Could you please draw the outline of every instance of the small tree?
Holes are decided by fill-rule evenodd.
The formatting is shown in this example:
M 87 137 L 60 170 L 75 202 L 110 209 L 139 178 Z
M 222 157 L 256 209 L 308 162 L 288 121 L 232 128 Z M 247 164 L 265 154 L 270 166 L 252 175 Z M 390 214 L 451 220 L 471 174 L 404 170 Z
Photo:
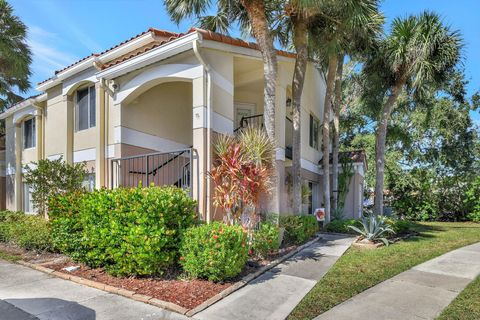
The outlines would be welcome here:
M 39 214 L 43 214 L 46 220 L 48 219 L 47 206 L 48 199 L 52 196 L 59 193 L 77 191 L 82 189 L 82 183 L 87 172 L 85 163 L 77 163 L 72 165 L 64 162 L 62 158 L 55 160 L 47 160 L 49 159 L 40 160 L 31 166 L 25 166 L 25 172 L 23 175 L 25 183 L 29 185 L 31 189 L 32 199 L 33 204 L 37 209 Z

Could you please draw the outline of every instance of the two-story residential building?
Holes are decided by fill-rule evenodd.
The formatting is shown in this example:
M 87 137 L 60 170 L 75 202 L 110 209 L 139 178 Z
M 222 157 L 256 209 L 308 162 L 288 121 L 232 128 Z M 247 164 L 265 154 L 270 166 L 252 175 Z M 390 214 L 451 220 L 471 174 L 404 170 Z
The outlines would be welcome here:
M 199 29 L 194 28 L 183 34 L 151 29 L 100 53 L 95 53 L 57 72 L 50 78 L 38 84 L 37 89 L 43 93 L 12 106 L 0 115 L 5 120 L 6 132 L 5 177 L 6 181 L 6 207 L 11 210 L 33 211 L 29 188 L 22 180 L 22 168 L 40 159 L 55 159 L 61 157 L 69 163 L 85 162 L 90 173 L 85 183 L 92 188 L 145 185 L 153 183 L 157 185 L 172 184 L 189 189 L 193 197 L 198 200 L 199 211 L 207 221 L 215 218 L 211 196 L 213 188 L 207 174 L 212 165 L 213 149 L 212 144 L 217 134 L 234 134 L 240 126 L 263 123 L 263 64 L 256 44 Z M 322 120 L 325 89 L 324 75 L 312 63 L 308 63 L 301 113 L 302 129 L 302 177 L 313 192 L 304 210 L 310 212 L 321 205 L 321 139 L 320 124 Z M 291 84 L 295 58 L 293 54 L 278 50 L 278 78 L 276 88 L 276 159 L 279 181 L 276 185 L 278 198 L 270 201 L 270 210 L 282 213 L 291 211 L 289 202 L 292 130 L 290 117 Z M 356 195 L 348 210 L 353 216 L 361 212 L 364 160 L 354 163 L 355 177 L 352 181 L 351 190 Z

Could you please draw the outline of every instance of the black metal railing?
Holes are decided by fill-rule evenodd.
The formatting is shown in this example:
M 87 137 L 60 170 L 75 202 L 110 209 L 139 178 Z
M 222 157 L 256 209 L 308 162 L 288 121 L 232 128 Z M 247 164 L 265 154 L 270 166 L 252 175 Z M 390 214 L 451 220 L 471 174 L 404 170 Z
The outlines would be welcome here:
M 111 184 L 112 188 L 121 187 L 135 187 L 139 185 L 148 186 L 152 184 L 157 186 L 172 185 L 189 190 L 190 194 L 192 193 L 192 171 L 193 155 L 194 149 L 189 148 L 176 151 L 166 152 L 160 152 L 148 154 L 119 158 L 111 160 Z
M 249 127 L 260 128 L 264 128 L 264 121 L 263 114 L 259 114 L 257 115 L 250 116 L 244 117 L 242 117 L 240 121 L 240 126 L 234 130 L 235 133 L 239 132 L 243 129 Z

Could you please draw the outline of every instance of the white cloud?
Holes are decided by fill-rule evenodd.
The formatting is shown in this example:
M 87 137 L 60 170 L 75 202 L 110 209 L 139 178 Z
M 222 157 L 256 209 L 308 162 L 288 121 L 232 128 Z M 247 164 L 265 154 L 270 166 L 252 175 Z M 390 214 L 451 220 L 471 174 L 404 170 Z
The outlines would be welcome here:
M 77 57 L 67 52 L 62 51 L 58 48 L 59 38 L 57 34 L 46 30 L 38 26 L 29 25 L 27 41 L 33 55 L 32 69 L 36 75 L 42 78 L 46 78 L 52 76 L 55 70 L 61 69 L 79 59 Z

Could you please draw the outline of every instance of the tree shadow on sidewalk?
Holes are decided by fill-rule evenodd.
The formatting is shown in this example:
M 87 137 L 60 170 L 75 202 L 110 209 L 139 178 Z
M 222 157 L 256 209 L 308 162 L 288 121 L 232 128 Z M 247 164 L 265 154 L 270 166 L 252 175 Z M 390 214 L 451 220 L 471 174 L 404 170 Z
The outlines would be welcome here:
M 25 299 L 8 299 L 0 300 L 0 320 L 38 320 L 39 318 L 57 320 L 96 320 L 96 313 L 94 310 L 75 302 L 54 298 L 29 298 Z

